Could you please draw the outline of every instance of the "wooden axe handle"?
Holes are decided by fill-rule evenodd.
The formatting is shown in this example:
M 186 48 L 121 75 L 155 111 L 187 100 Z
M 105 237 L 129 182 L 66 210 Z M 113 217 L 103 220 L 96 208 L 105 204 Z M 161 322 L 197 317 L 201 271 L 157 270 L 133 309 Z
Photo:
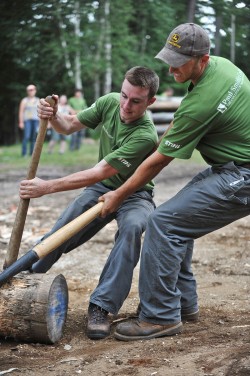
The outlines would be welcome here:
M 37 245 L 33 249 L 36 253 L 39 259 L 44 257 L 73 236 L 95 219 L 101 212 L 104 202 L 100 202 L 73 220 L 51 235 L 47 238 L 43 240 Z
M 8 281 L 13 277 L 19 273 L 26 270 L 30 269 L 32 265 L 36 262 L 41 258 L 47 255 L 57 247 L 62 244 L 67 240 L 78 232 L 87 225 L 99 215 L 102 209 L 103 203 L 104 202 L 100 202 L 81 215 L 73 220 L 37 245 L 33 249 L 29 251 L 8 267 L 0 274 L 0 286 L 1 286 Z
M 5 269 L 7 267 L 17 260 L 22 237 L 24 227 L 28 209 L 30 200 L 28 199 L 20 199 L 12 231 L 6 257 L 3 268 Z M 47 129 L 48 121 L 47 119 L 40 119 L 39 126 L 38 134 L 36 140 L 30 164 L 27 175 L 28 180 L 35 178 L 40 157 L 46 134 Z M 45 100 L 52 106 L 56 103 L 51 96 L 47 96 Z

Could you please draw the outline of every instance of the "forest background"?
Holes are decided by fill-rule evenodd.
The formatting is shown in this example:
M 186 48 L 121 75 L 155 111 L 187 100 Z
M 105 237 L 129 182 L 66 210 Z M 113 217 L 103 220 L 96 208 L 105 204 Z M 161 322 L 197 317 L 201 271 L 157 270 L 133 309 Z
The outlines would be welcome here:
M 186 89 L 185 85 L 177 85 L 168 73 L 168 66 L 154 57 L 164 45 L 168 34 L 178 24 L 186 22 L 195 22 L 206 28 L 211 38 L 211 54 L 222 56 L 231 60 L 250 77 L 249 59 L 250 55 L 250 0 L 190 0 L 186 1 L 154 0 L 133 1 L 107 0 L 92 1 L 82 0 L 52 0 L 40 1 L 28 0 L 18 1 L 0 0 L 0 31 L 1 35 L 0 52 L 0 129 L 0 145 L 13 145 L 21 139 L 18 127 L 18 108 L 20 101 L 26 94 L 26 86 L 31 83 L 37 86 L 37 94 L 40 98 L 53 93 L 72 96 L 75 87 L 83 89 L 87 104 L 91 105 L 96 98 L 111 91 L 119 91 L 124 73 L 131 67 L 137 65 L 145 65 L 155 70 L 160 77 L 161 83 L 159 93 L 167 86 L 172 86 L 176 95 L 183 95 Z

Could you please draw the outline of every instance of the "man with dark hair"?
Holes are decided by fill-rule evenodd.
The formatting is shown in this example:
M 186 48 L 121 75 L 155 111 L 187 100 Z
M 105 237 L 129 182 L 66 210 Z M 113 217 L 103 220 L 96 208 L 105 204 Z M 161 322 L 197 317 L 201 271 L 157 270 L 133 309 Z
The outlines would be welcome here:
M 56 102 L 53 108 L 42 98 L 38 107 L 39 118 L 48 118 L 52 126 L 58 133 L 69 134 L 85 127 L 95 129 L 99 124 L 101 128 L 99 158 L 99 163 L 92 168 L 58 179 L 46 181 L 38 178 L 22 181 L 20 187 L 20 196 L 24 199 L 37 197 L 55 192 L 71 190 L 86 187 L 64 212 L 51 231 L 45 238 L 96 204 L 100 196 L 119 187 L 131 176 L 139 165 L 156 147 L 158 139 L 154 125 L 146 112 L 148 106 L 154 102 L 159 83 L 159 77 L 151 70 L 144 67 L 134 67 L 127 72 L 123 81 L 120 93 L 111 93 L 100 98 L 90 107 L 80 112 L 76 115 L 65 115 L 57 111 L 58 107 L 58 96 L 53 96 Z M 107 224 L 115 218 L 118 224 L 118 230 L 115 237 L 115 243 L 101 274 L 98 286 L 92 294 L 88 311 L 88 321 L 87 334 L 89 338 L 96 339 L 105 338 L 110 332 L 108 312 L 116 315 L 130 291 L 134 269 L 140 256 L 141 236 L 145 229 L 148 217 L 155 207 L 152 196 L 154 183 L 150 181 L 128 198 L 118 210 L 104 219 L 99 217 L 61 246 L 32 266 L 32 271 L 44 274 L 60 258 L 63 253 L 67 253 L 84 243 L 91 238 Z
M 211 167 L 195 176 L 179 193 L 159 207 L 150 215 L 141 254 L 139 287 L 140 299 L 140 311 L 138 319 L 117 325 L 115 338 L 122 340 L 140 340 L 176 334 L 182 331 L 182 321 L 198 319 L 199 311 L 195 280 L 191 266 L 194 240 L 250 214 L 250 108 L 249 104 L 250 92 L 249 80 L 241 70 L 228 60 L 217 56 L 209 56 L 210 48 L 209 36 L 205 30 L 198 25 L 190 23 L 177 26 L 168 36 L 165 47 L 155 56 L 169 65 L 169 72 L 173 75 L 176 82 L 183 83 L 191 80 L 187 93 L 175 114 L 172 125 L 162 138 L 157 150 L 140 165 L 135 173 L 124 185 L 100 198 L 105 202 L 101 216 L 109 215 L 130 195 L 152 179 L 175 158 L 189 159 L 194 149 L 199 150 L 202 156 Z

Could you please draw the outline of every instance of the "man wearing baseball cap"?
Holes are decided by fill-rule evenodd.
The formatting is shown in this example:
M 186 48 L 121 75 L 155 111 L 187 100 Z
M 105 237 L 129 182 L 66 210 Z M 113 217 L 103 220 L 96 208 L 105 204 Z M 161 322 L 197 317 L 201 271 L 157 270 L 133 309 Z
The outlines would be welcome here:
M 210 42 L 209 37 L 207 33 L 203 28 L 195 24 L 192 23 L 188 24 L 182 24 L 177 27 L 172 31 L 167 39 L 166 44 L 160 52 L 155 57 L 162 60 L 169 65 L 175 68 L 179 67 L 190 61 L 192 57 L 203 56 L 201 55 L 209 54 L 210 48 Z
M 209 56 L 210 44 L 207 32 L 197 24 L 187 23 L 177 26 L 170 34 L 163 49 L 155 56 L 169 65 L 169 71 L 179 83 L 190 82 L 187 93 L 175 114 L 172 124 L 163 136 L 157 150 L 142 163 L 129 180 L 116 190 L 108 193 L 100 198 L 105 203 L 102 213 L 102 217 L 115 210 L 125 198 L 155 176 L 175 158 L 189 159 L 196 148 L 210 167 L 197 175 L 179 192 L 169 200 L 161 205 L 150 215 L 145 235 L 141 256 L 139 287 L 140 301 L 140 310 L 138 319 L 121 323 L 116 327 L 115 338 L 125 341 L 147 339 L 176 334 L 182 332 L 182 321 L 198 320 L 199 310 L 195 279 L 191 266 L 194 240 L 250 214 L 250 84 L 245 74 L 229 60 L 215 56 Z

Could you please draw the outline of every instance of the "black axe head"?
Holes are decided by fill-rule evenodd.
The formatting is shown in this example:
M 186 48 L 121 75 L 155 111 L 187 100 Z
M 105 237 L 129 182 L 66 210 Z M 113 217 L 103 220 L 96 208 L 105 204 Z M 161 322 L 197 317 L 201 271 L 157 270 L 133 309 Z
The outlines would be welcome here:
M 1 286 L 14 276 L 23 271 L 25 271 L 29 269 L 33 264 L 39 260 L 39 258 L 37 254 L 34 250 L 30 250 L 16 261 L 8 267 L 1 273 L 0 274 L 0 286 Z

